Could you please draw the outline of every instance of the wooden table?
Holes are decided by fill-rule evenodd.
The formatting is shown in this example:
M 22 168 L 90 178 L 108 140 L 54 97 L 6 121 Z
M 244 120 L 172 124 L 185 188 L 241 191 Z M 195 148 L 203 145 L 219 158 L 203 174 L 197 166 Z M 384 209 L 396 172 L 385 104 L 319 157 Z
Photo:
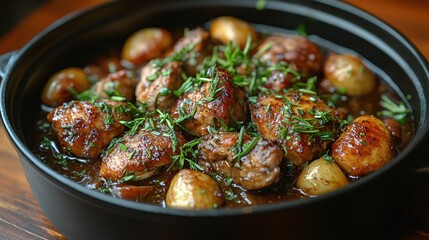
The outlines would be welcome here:
M 0 133 L 0 239 L 65 239 L 52 225 L 42 212 L 36 202 L 29 187 L 18 159 L 17 155 L 8 140 L 2 127 Z M 348 0 L 347 1 L 372 13 L 398 29 L 412 41 L 421 51 L 428 60 L 429 58 L 429 0 Z M 50 0 L 32 12 L 5 35 L 0 38 L 0 54 L 21 48 L 35 35 L 55 20 L 73 11 L 89 7 L 105 2 L 107 0 L 76 0 L 70 1 Z M 399 220 L 398 228 L 392 231 L 397 233 L 399 239 L 429 239 L 429 182 L 416 185 L 410 195 L 410 200 L 404 208 L 406 213 L 403 219 Z

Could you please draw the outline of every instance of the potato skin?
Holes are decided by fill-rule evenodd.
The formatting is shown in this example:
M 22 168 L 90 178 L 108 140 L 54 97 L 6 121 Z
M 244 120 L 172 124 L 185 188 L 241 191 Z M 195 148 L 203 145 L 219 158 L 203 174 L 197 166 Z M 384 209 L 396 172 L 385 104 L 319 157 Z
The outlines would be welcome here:
M 371 93 L 376 87 L 377 82 L 376 78 L 372 72 L 366 67 L 360 58 L 354 55 L 348 54 L 331 54 L 327 59 L 324 66 L 324 73 L 326 77 L 336 89 L 340 91 L 344 91 L 347 95 L 354 96 L 362 96 Z
M 71 88 L 78 93 L 80 93 L 90 88 L 91 84 L 84 70 L 80 68 L 71 67 L 60 70 L 50 77 L 49 81 L 45 84 L 41 99 L 44 104 L 51 107 L 57 107 L 66 102 L 73 100 L 74 97 L 71 91 Z
M 135 32 L 129 36 L 124 45 L 123 48 L 121 57 L 125 60 L 137 66 L 145 63 L 149 61 L 154 58 L 158 57 L 165 52 L 168 48 L 172 46 L 173 42 L 173 38 L 170 32 L 164 29 L 160 28 L 145 28 Z
M 253 42 L 257 38 L 257 34 L 253 28 L 250 24 L 242 20 L 229 16 L 224 16 L 216 18 L 212 21 L 210 29 L 210 34 L 214 39 L 219 40 L 222 44 L 226 45 L 230 42 L 237 45 L 243 50 L 247 41 L 247 37 L 250 36 Z
M 171 138 L 166 136 L 161 136 L 153 134 L 151 130 L 140 128 L 140 130 L 134 134 L 127 133 L 122 136 L 123 141 L 114 145 L 107 153 L 102 156 L 102 163 L 100 167 L 99 175 L 106 179 L 111 179 L 117 181 L 121 179 L 129 173 L 133 173 L 133 181 L 143 180 L 154 175 L 160 167 L 169 165 L 173 162 L 171 156 L 178 155 L 180 152 L 180 147 L 187 142 L 182 134 L 178 132 L 174 133 L 178 140 L 178 146 L 174 150 L 172 143 Z M 168 130 L 168 125 L 159 123 L 155 125 L 157 131 L 164 133 Z
M 296 186 L 300 189 L 305 193 L 309 195 L 319 195 L 327 193 L 338 189 L 348 184 L 349 182 L 347 178 L 339 167 L 336 163 L 332 161 L 328 161 L 322 158 L 315 160 L 305 167 L 304 169 L 297 179 Z
M 336 163 L 347 173 L 354 176 L 359 176 L 368 174 L 380 168 L 392 159 L 395 154 L 392 137 L 389 131 L 380 119 L 369 115 L 364 115 L 357 118 L 348 125 L 346 129 L 332 145 L 332 156 Z
M 223 200 L 221 191 L 217 183 L 208 175 L 198 171 L 189 169 L 181 169 L 174 177 L 171 183 L 166 196 L 166 203 L 167 207 L 185 209 L 209 209 L 219 207 L 223 204 L 224 200 Z

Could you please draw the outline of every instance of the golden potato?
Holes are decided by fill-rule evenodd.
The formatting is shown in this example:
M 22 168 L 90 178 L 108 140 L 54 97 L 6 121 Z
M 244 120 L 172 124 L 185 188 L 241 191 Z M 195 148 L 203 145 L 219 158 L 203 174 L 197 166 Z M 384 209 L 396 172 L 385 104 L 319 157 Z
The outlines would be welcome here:
M 210 29 L 210 35 L 215 39 L 219 40 L 222 44 L 226 45 L 230 42 L 237 45 L 243 50 L 245 46 L 247 41 L 248 36 L 250 36 L 253 42 L 257 37 L 257 35 L 251 24 L 239 19 L 229 16 L 223 16 L 214 19 L 211 24 Z
M 347 173 L 354 176 L 361 176 L 372 172 L 380 168 L 392 159 L 395 153 L 392 137 L 388 129 L 381 120 L 375 117 L 367 115 L 364 115 L 357 118 L 348 125 L 346 129 L 332 145 L 332 156 L 336 163 Z
M 198 171 L 189 169 L 184 169 L 177 173 L 174 177 L 168 190 L 166 197 L 166 203 L 167 207 L 186 209 L 209 209 L 218 207 L 222 205 L 224 200 L 223 200 L 221 191 L 215 180 L 213 180 L 210 176 Z
M 346 185 L 350 182 L 336 163 L 332 161 L 328 161 L 322 158 L 319 159 L 315 160 L 305 167 L 301 174 L 299 176 L 296 183 L 296 187 L 300 189 L 305 193 L 309 195 L 319 195 L 333 191 Z
M 44 87 L 41 99 L 44 104 L 51 107 L 55 107 L 59 106 L 65 102 L 71 101 L 75 97 L 74 94 L 76 93 L 80 93 L 90 88 L 91 84 L 84 70 L 80 68 L 70 67 L 71 68 L 66 68 L 59 71 L 53 75 L 51 77 Z
M 121 58 L 135 65 L 139 65 L 147 62 L 154 58 L 158 57 L 173 45 L 173 39 L 171 33 L 164 29 L 160 28 L 146 28 L 138 31 L 129 36 L 124 45 L 122 52 Z
M 337 90 L 351 96 L 360 96 L 371 93 L 375 89 L 377 81 L 375 76 L 364 64 L 359 57 L 349 54 L 331 54 L 327 59 L 325 63 L 324 69 L 324 73 L 326 77 Z

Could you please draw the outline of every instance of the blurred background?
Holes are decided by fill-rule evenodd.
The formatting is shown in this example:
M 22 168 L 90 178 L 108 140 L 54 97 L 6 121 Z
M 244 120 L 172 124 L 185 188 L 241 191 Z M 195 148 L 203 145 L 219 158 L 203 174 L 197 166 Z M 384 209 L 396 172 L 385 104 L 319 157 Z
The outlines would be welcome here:
M 94 6 L 109 1 L 107 0 L 7 0 L 2 2 L 2 14 L 0 14 L 0 55 L 4 53 L 16 50 L 22 47 L 36 35 L 48 26 L 57 20 L 75 11 Z
M 56 20 L 76 10 L 96 5 L 109 0 L 8 0 L 2 2 L 2 13 L 0 16 L 0 54 L 17 49 L 17 47 L 21 47 L 40 31 Z M 429 57 L 429 0 L 343 0 L 367 11 L 371 13 L 392 25 L 411 40 L 428 59 Z
M 6 1 L 2 2 L 2 13 L 0 16 L 0 36 L 2 36 L 21 20 L 23 18 L 36 8 L 47 0 L 14 0 L 12 1 Z

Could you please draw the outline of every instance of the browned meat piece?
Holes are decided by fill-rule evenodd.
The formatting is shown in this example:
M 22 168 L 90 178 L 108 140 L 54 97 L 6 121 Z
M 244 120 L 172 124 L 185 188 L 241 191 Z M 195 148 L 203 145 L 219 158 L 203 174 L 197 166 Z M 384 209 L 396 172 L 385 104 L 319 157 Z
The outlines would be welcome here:
M 276 64 L 281 62 L 285 62 L 292 66 L 292 67 L 306 76 L 311 76 L 319 74 L 322 69 L 323 59 L 323 55 L 320 49 L 306 37 L 298 35 L 292 35 L 274 34 L 269 36 L 258 46 L 257 51 L 262 51 L 260 54 L 260 60 L 267 63 Z
M 368 174 L 382 167 L 394 157 L 395 152 L 394 150 L 392 137 L 388 129 L 380 119 L 368 115 L 364 115 L 357 118 L 348 125 L 346 129 L 334 143 L 332 146 L 332 157 L 342 169 L 350 175 L 357 176 Z
M 180 133 L 175 132 L 177 139 L 177 145 L 174 150 L 173 140 L 169 137 L 158 134 L 156 133 L 167 133 L 169 130 L 167 126 L 163 124 L 159 124 L 154 130 L 147 130 L 143 128 L 133 135 L 129 134 L 124 135 L 121 141 L 117 141 L 102 158 L 103 160 L 100 171 L 100 176 L 106 179 L 120 180 L 124 177 L 132 175 L 131 180 L 139 180 L 147 178 L 153 175 L 161 167 L 172 163 L 171 157 L 180 153 L 180 146 L 186 142 L 185 138 Z
M 163 111 L 170 111 L 171 107 L 174 105 L 178 98 L 172 93 L 180 87 L 182 83 L 181 72 L 182 72 L 181 67 L 182 64 L 179 62 L 171 62 L 160 68 L 156 68 L 151 62 L 142 68 L 140 81 L 137 85 L 136 90 L 136 97 L 139 102 L 148 104 L 148 110 L 152 111 L 158 108 Z
M 201 27 L 196 28 L 189 31 L 181 38 L 175 43 L 174 48 L 174 52 L 179 52 L 184 48 L 190 47 L 190 45 L 192 45 L 192 49 L 197 52 L 204 51 L 205 45 L 207 42 L 209 37 L 209 33 Z
M 265 140 L 260 139 L 252 150 L 247 154 L 239 159 L 235 159 L 237 154 L 234 150 L 237 146 L 239 138 L 239 134 L 230 132 L 221 132 L 221 133 L 210 135 L 206 135 L 203 142 L 199 146 L 200 153 L 199 158 L 199 164 L 205 168 L 209 172 L 217 172 L 232 178 L 235 183 L 248 190 L 265 188 L 278 181 L 280 176 L 280 164 L 283 158 L 283 152 L 278 146 Z M 243 135 L 243 144 L 248 145 L 257 140 L 252 138 L 246 134 Z
M 267 80 L 264 85 L 265 88 L 272 90 L 276 92 L 280 92 L 284 89 L 291 87 L 293 84 L 297 79 L 295 75 L 291 73 L 284 73 L 280 71 L 273 71 L 267 79 Z
M 180 52 L 184 52 L 188 51 L 187 55 L 185 56 L 188 60 L 184 62 L 184 67 L 186 74 L 192 76 L 196 74 L 196 73 L 200 71 L 200 65 L 205 57 L 207 56 L 208 52 L 209 33 L 202 28 L 198 27 L 193 29 L 186 33 L 182 38 L 178 40 L 174 46 L 173 53 L 171 54 L 176 54 Z M 193 52 L 190 55 L 189 51 Z
M 137 82 L 136 78 L 128 72 L 122 69 L 121 71 L 109 74 L 107 77 L 105 77 L 91 87 L 101 98 L 109 99 L 112 96 L 120 96 L 126 98 L 126 101 L 133 102 L 135 98 L 134 94 Z
M 239 121 L 246 121 L 248 111 L 243 90 L 233 85 L 231 81 L 231 76 L 226 72 L 216 70 L 210 82 L 205 82 L 201 87 L 182 95 L 179 99 L 176 106 L 172 107 L 171 116 L 176 119 L 183 115 L 192 115 L 189 119 L 180 124 L 190 133 L 197 136 L 202 136 L 208 134 L 208 130 L 207 127 L 211 126 L 212 127 L 224 125 L 230 126 Z
M 335 138 L 339 124 L 339 119 L 343 116 L 338 112 L 331 108 L 322 100 L 314 95 L 306 94 L 297 91 L 293 91 L 282 95 L 272 95 L 259 97 L 256 103 L 250 106 L 252 119 L 256 125 L 263 138 L 277 142 L 285 151 L 285 159 L 296 165 L 300 165 L 316 158 L 325 151 L 328 146 Z
M 293 71 L 297 71 L 305 78 L 307 78 L 321 73 L 323 61 L 323 55 L 320 49 L 306 37 L 297 35 L 273 34 L 264 39 L 256 50 L 261 61 L 271 66 L 276 65 L 283 62 L 288 64 L 292 71 L 286 74 L 276 70 L 272 73 L 264 87 L 275 91 L 279 91 L 290 86 L 297 77 Z
M 121 109 L 119 106 L 125 107 L 125 104 L 120 102 L 107 100 L 99 101 L 73 101 L 58 107 L 54 109 L 48 114 L 47 119 L 51 123 L 53 128 L 57 132 L 59 142 L 64 151 L 68 151 L 74 155 L 83 158 L 96 159 L 103 151 L 113 138 L 124 133 L 125 127 L 118 122 L 124 120 L 129 120 L 129 117 L 117 109 Z

